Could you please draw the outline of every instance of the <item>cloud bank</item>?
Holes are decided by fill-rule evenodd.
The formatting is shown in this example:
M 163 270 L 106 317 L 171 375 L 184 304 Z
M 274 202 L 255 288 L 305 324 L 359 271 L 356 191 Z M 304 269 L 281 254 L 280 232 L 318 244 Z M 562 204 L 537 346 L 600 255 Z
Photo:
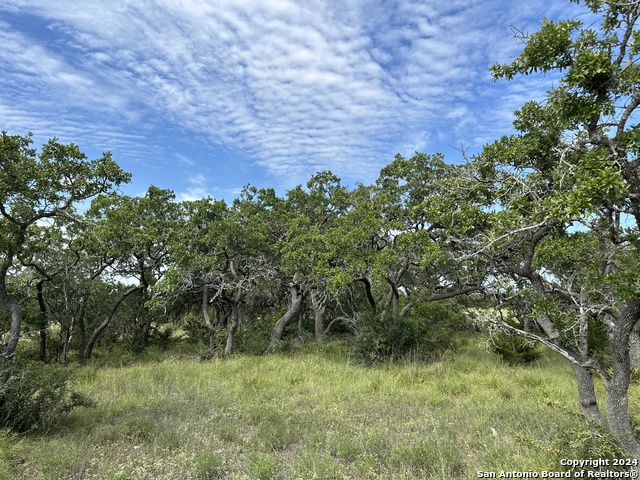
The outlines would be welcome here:
M 567 15 L 568 4 L 550 7 L 542 0 L 528 2 L 451 0 L 446 2 L 357 0 L 352 2 L 269 0 L 146 0 L 105 2 L 97 0 L 5 0 L 0 7 L 0 67 L 6 73 L 0 80 L 0 117 L 3 129 L 59 136 L 98 149 L 112 150 L 140 164 L 153 161 L 192 171 L 185 179 L 190 197 L 207 192 L 207 179 L 197 175 L 237 156 L 284 185 L 304 181 L 314 172 L 328 168 L 346 179 L 368 181 L 398 152 L 429 151 L 464 144 L 474 149 L 504 133 L 514 109 L 546 88 L 539 80 L 512 85 L 493 85 L 487 67 L 496 61 L 506 61 L 517 53 L 518 43 L 509 38 L 509 25 L 533 31 L 543 16 Z M 176 142 L 194 137 L 211 154 L 195 157 L 180 150 Z

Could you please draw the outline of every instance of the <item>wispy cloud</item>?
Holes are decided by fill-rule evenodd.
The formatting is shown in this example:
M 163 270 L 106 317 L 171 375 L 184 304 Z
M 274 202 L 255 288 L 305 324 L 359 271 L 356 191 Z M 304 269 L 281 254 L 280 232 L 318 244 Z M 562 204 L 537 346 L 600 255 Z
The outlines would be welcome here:
M 0 7 L 0 66 L 5 72 L 0 82 L 0 116 L 5 128 L 41 131 L 99 145 L 114 145 L 131 158 L 160 158 L 172 135 L 196 135 L 205 139 L 210 148 L 241 152 L 283 185 L 304 181 L 312 173 L 327 168 L 348 179 L 370 180 L 396 152 L 407 153 L 406 148 L 432 150 L 431 143 L 456 146 L 462 143 L 476 147 L 509 124 L 510 113 L 527 94 L 510 85 L 493 86 L 486 67 L 495 61 L 507 61 L 518 46 L 507 37 L 509 24 L 533 29 L 544 12 L 555 14 L 544 0 L 527 2 L 450 0 L 446 2 L 424 2 L 416 0 L 338 2 L 334 1 L 246 0 L 154 0 L 111 3 L 89 0 L 79 3 L 74 0 L 5 0 Z M 165 160 L 185 168 L 195 168 L 198 162 L 187 154 L 165 151 Z M 30 18 L 38 18 L 45 30 L 36 36 L 32 30 L 15 25 Z M 191 178 L 187 197 L 206 193 L 206 185 Z M 168 128 L 165 139 L 153 137 Z
M 207 189 L 207 183 L 206 178 L 200 174 L 198 175 L 186 178 L 187 187 L 186 190 L 178 195 L 178 199 L 182 201 L 190 200 L 194 200 L 211 196 Z

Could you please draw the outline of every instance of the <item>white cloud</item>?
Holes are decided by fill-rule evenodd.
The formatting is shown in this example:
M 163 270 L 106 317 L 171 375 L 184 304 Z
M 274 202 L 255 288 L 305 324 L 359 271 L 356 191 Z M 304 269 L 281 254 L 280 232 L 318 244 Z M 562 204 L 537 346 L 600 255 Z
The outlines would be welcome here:
M 509 24 L 532 26 L 532 19 L 551 8 L 542 0 L 528 2 L 451 0 L 443 2 L 361 0 L 356 2 L 263 0 L 164 0 L 105 2 L 97 0 L 4 0 L 0 12 L 27 12 L 45 19 L 55 40 L 49 44 L 0 21 L 1 63 L 6 76 L 0 80 L 0 112 L 8 127 L 74 133 L 91 142 L 115 142 L 133 156 L 142 150 L 136 144 L 146 129 L 165 122 L 247 155 L 284 183 L 302 182 L 318 169 L 330 169 L 341 176 L 368 181 L 400 150 L 412 145 L 429 150 L 429 140 L 443 138 L 450 145 L 481 142 L 506 126 L 511 112 L 528 93 L 510 85 L 492 86 L 487 66 L 497 60 L 503 61 L 519 47 L 507 37 Z M 206 184 L 192 181 L 186 196 L 197 197 L 206 192 Z M 170 156 L 186 167 L 195 166 L 190 158 L 172 151 Z M 500 91 L 506 95 L 501 101 L 494 98 Z M 140 130 L 136 137 L 129 132 L 134 127 Z M 479 105 L 491 110 L 479 113 Z

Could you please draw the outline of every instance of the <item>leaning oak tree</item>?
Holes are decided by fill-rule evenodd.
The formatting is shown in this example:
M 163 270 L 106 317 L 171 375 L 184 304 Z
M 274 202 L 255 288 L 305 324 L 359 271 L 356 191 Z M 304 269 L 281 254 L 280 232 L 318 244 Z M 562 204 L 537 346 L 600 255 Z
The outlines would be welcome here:
M 640 458 L 640 445 L 634 435 L 628 412 L 628 391 L 630 380 L 629 338 L 640 319 L 640 246 L 639 240 L 640 210 L 640 132 L 636 121 L 640 98 L 640 59 L 639 1 L 584 1 L 590 12 L 587 28 L 578 20 L 555 22 L 545 20 L 537 33 L 522 38 L 525 44 L 522 53 L 510 64 L 492 66 L 493 77 L 511 80 L 518 74 L 555 73 L 563 76 L 548 93 L 545 104 L 530 101 L 517 114 L 515 125 L 518 133 L 489 145 L 466 168 L 467 197 L 480 208 L 473 214 L 486 225 L 472 229 L 476 239 L 467 243 L 493 264 L 496 295 L 513 294 L 524 312 L 522 319 L 537 324 L 537 330 L 503 322 L 501 327 L 545 344 L 570 362 L 577 374 L 582 408 L 589 419 L 601 422 L 589 372 L 596 372 L 603 380 L 607 397 L 606 426 L 630 455 Z M 610 353 L 607 367 L 585 340 L 590 324 L 603 326 Z M 580 265 L 560 261 L 559 252 L 581 250 Z
M 14 355 L 19 341 L 22 321 L 22 309 L 7 289 L 8 274 L 22 252 L 26 242 L 37 223 L 49 219 L 72 220 L 74 204 L 100 194 L 112 194 L 118 186 L 129 181 L 130 175 L 122 170 L 111 157 L 110 153 L 104 153 L 100 159 L 89 160 L 75 144 L 61 144 L 54 138 L 43 145 L 39 155 L 32 146 L 31 134 L 25 136 L 9 135 L 4 130 L 0 137 L 0 302 L 11 312 L 11 322 L 8 341 L 0 344 L 2 358 L 8 359 Z

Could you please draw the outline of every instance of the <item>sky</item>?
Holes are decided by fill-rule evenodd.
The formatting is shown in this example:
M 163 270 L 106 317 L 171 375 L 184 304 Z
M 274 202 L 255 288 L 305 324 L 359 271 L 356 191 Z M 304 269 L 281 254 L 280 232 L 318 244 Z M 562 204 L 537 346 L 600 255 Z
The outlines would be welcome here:
M 523 47 L 511 29 L 534 33 L 543 18 L 574 18 L 585 9 L 566 0 L 163 0 L 1 0 L 0 11 L 0 129 L 12 134 L 33 133 L 36 146 L 55 136 L 63 143 L 75 142 L 91 159 L 108 150 L 123 169 L 133 174 L 132 183 L 121 190 L 128 195 L 142 195 L 150 185 L 173 190 L 180 201 L 210 196 L 231 201 L 247 183 L 261 188 L 272 187 L 282 194 L 319 171 L 330 170 L 349 185 L 372 182 L 397 153 L 410 157 L 414 152 L 443 153 L 448 162 L 461 162 L 461 149 L 477 154 L 483 145 L 510 133 L 514 110 L 530 99 L 541 99 L 552 84 L 549 78 L 537 77 L 492 81 L 489 65 L 510 62 Z

